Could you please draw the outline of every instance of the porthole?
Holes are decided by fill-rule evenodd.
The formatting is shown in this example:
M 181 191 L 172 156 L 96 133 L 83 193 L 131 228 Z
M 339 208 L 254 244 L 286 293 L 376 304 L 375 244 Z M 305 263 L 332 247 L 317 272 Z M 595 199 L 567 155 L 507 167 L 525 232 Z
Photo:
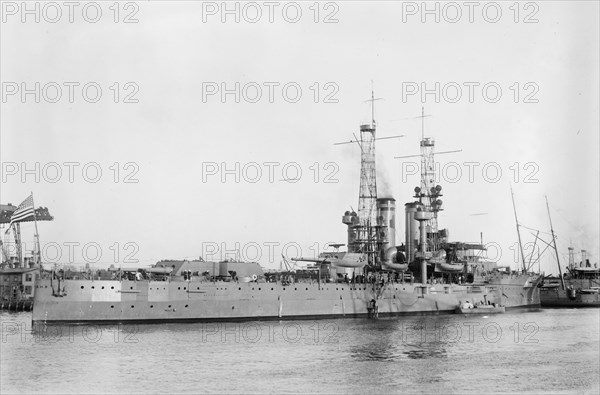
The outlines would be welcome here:
M 168 308 L 171 308 L 171 305 L 168 305 Z
M 114 289 L 114 286 L 111 286 L 111 289 Z
M 95 286 L 91 286 L 91 289 L 95 289 Z
M 81 286 L 81 289 L 84 289 L 84 286 Z
M 178 286 L 178 290 L 181 290 L 180 286 L 179 288 Z
M 240 288 L 237 289 L 241 291 L 241 286 Z
M 131 308 L 134 308 L 134 305 L 131 305 Z
M 187 304 L 183 307 L 188 308 L 188 305 Z
M 102 286 L 101 289 L 104 289 L 106 287 Z
M 110 307 L 111 309 L 114 308 L 114 305 L 111 305 Z
M 150 308 L 153 308 L 153 305 L 150 305 Z

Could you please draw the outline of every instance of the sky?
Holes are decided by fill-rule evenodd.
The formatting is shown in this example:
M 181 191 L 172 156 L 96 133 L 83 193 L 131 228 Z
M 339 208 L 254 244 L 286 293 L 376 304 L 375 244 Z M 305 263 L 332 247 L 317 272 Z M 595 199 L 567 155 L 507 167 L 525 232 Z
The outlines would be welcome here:
M 545 195 L 548 200 L 562 266 L 566 265 L 567 248 L 585 249 L 593 265 L 599 258 L 599 116 L 599 2 L 573 1 L 437 3 L 376 1 L 308 2 L 229 2 L 155 1 L 147 2 L 76 2 L 72 9 L 62 3 L 2 2 L 0 77 L 3 86 L 0 108 L 1 203 L 17 205 L 33 192 L 36 206 L 48 207 L 55 220 L 38 224 L 44 262 L 88 264 L 94 267 L 149 265 L 161 259 L 236 258 L 259 261 L 266 268 L 278 268 L 282 257 L 315 256 L 331 242 L 345 243 L 347 233 L 340 216 L 358 204 L 360 150 L 355 144 L 333 145 L 353 138 L 371 117 L 370 96 L 374 90 L 377 137 L 404 136 L 376 142 L 379 195 L 392 195 L 397 201 L 397 245 L 404 241 L 403 207 L 419 182 L 419 158 L 393 159 L 419 153 L 422 107 L 428 116 L 424 120 L 424 134 L 435 139 L 437 151 L 463 151 L 437 155 L 444 205 L 439 222 L 455 240 L 487 243 L 489 258 L 516 269 L 519 265 L 515 220 L 511 200 L 512 187 L 526 255 L 530 253 L 536 230 L 547 243 L 551 240 Z M 535 270 L 557 273 L 556 258 L 547 248 Z M 27 250 L 32 248 L 33 223 L 22 225 Z

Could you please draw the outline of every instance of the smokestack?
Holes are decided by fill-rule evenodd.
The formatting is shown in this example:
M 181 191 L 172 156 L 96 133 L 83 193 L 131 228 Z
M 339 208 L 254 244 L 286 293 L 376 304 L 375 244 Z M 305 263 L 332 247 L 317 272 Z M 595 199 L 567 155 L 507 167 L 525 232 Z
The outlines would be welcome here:
M 420 250 L 419 254 L 421 261 L 421 283 L 426 285 L 427 281 L 427 262 L 428 258 L 427 243 L 427 227 L 426 222 L 432 218 L 432 213 L 425 211 L 421 208 L 415 213 L 414 218 L 419 222 L 420 238 Z M 424 292 L 426 292 L 425 289 L 424 287 Z
M 390 197 L 388 198 L 377 198 L 377 208 L 378 218 L 381 218 L 381 225 L 387 227 L 383 229 L 385 233 L 382 239 L 383 243 L 382 247 L 382 251 L 386 251 L 390 247 L 396 246 L 396 238 L 395 234 L 396 226 L 395 199 Z
M 574 258 L 574 248 L 572 247 L 568 247 L 569 261 L 569 269 L 573 269 L 575 265 Z
M 407 262 L 412 263 L 415 258 L 415 252 L 419 242 L 420 234 L 418 221 L 415 218 L 415 214 L 419 208 L 423 209 L 424 205 L 419 202 L 411 202 L 405 204 L 405 249 Z

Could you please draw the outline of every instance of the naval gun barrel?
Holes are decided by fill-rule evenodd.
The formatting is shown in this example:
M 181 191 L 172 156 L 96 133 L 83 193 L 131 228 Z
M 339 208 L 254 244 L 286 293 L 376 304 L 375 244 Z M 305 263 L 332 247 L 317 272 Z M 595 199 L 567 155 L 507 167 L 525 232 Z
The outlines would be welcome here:
M 311 262 L 324 263 L 328 261 L 327 259 L 319 258 L 306 258 L 300 257 L 298 258 L 289 258 L 293 261 Z

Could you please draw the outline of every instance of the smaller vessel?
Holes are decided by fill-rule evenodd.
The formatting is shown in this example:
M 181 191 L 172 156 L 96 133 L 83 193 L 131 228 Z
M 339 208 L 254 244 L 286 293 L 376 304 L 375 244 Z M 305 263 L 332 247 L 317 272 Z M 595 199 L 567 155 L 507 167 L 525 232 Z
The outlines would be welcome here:
M 494 314 L 505 313 L 505 306 L 500 306 L 493 304 L 473 305 L 467 302 L 455 308 L 455 314 Z
M 566 273 L 560 277 L 546 277 L 540 287 L 540 299 L 542 307 L 600 307 L 600 268 L 591 266 L 589 259 L 585 258 L 586 254 L 585 250 L 581 250 L 582 259 L 578 266 L 574 263 L 574 249 L 569 246 L 569 263 Z
M 574 249 L 569 246 L 569 266 L 567 266 L 567 273 L 562 273 L 554 232 L 552 225 L 548 203 L 546 199 L 554 247 L 558 265 L 559 277 L 545 277 L 540 286 L 540 303 L 542 307 L 600 307 L 600 270 L 597 263 L 592 266 L 586 256 L 586 250 L 581 251 L 581 260 L 578 267 L 576 266 L 574 256 Z
M 34 208 L 33 193 L 17 207 L 11 204 L 0 204 L 0 249 L 2 253 L 2 259 L 0 263 L 0 310 L 19 311 L 30 311 L 32 307 L 36 279 L 40 277 L 41 257 L 41 252 L 37 227 L 37 221 L 51 221 L 53 218 L 46 207 Z M 34 249 L 30 251 L 25 250 L 23 241 L 21 223 L 34 222 L 35 226 L 34 237 Z M 14 239 L 11 239 L 11 230 Z

